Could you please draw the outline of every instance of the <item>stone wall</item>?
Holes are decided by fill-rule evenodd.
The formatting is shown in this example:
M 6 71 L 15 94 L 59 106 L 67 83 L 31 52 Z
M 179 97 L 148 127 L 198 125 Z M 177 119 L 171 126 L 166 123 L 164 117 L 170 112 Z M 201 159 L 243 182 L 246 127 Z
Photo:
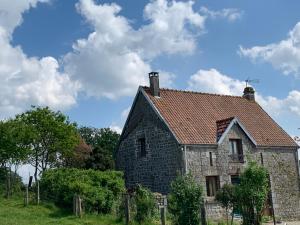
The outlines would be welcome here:
M 284 219 L 300 219 L 300 189 L 299 178 L 297 169 L 296 150 L 285 148 L 276 149 L 261 149 L 263 156 L 263 161 L 264 165 L 268 170 L 270 175 L 272 195 L 273 203 L 274 207 L 275 215 Z
M 250 140 L 240 128 L 237 124 L 228 132 L 227 136 L 219 146 L 215 145 L 207 146 L 187 146 L 186 151 L 187 170 L 193 174 L 197 180 L 203 187 L 206 204 L 207 214 L 209 218 L 220 218 L 224 216 L 224 210 L 215 202 L 213 197 L 206 196 L 206 176 L 219 176 L 220 186 L 224 185 L 226 183 L 231 183 L 231 175 L 237 175 L 241 173 L 247 165 L 250 160 L 255 160 L 258 164 L 262 164 L 266 167 L 270 174 L 271 185 L 275 214 L 277 216 L 286 219 L 299 219 L 300 217 L 299 178 L 297 169 L 296 150 L 285 148 L 276 148 L 262 149 L 256 148 Z M 243 147 L 243 153 L 245 156 L 243 163 L 230 161 L 229 153 L 229 139 L 237 139 L 235 138 L 242 139 Z M 212 152 L 213 162 L 213 166 L 210 165 L 209 152 Z
M 128 124 L 121 141 L 117 154 L 116 164 L 118 169 L 123 170 L 125 175 L 127 188 L 131 188 L 139 183 L 151 189 L 152 191 L 164 194 L 168 193 L 171 181 L 181 172 L 183 167 L 182 152 L 176 140 L 165 125 L 156 114 L 143 95 L 139 94 L 137 98 L 136 103 L 129 119 Z M 147 155 L 144 157 L 140 157 L 140 149 L 138 141 L 141 137 L 145 138 Z

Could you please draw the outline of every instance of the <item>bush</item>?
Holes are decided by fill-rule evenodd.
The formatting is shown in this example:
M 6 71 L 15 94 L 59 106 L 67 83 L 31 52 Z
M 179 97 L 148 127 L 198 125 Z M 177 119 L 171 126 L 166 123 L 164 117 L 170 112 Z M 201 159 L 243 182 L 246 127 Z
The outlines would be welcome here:
M 241 176 L 241 182 L 239 186 L 238 184 L 237 190 L 238 206 L 243 218 L 243 225 L 257 224 L 261 224 L 262 218 L 262 212 L 267 199 L 267 195 L 269 190 L 268 179 L 268 174 L 265 168 L 260 166 L 253 162 L 250 162 L 249 166 L 244 171 Z
M 110 213 L 115 202 L 119 199 L 121 194 L 124 190 L 123 174 L 121 172 L 113 171 L 106 171 L 104 172 L 92 170 L 68 169 L 52 169 L 54 170 L 49 170 L 43 173 L 40 183 L 42 198 L 54 201 L 57 205 L 72 208 L 73 197 L 75 194 L 80 195 L 83 200 L 84 208 L 87 212 Z
M 155 213 L 155 209 L 156 205 L 155 199 L 153 193 L 149 190 L 139 185 L 138 184 L 134 198 L 135 202 L 136 208 L 135 220 L 140 224 L 141 224 L 148 220 L 152 220 L 151 219 Z
M 228 210 L 233 208 L 235 205 L 237 201 L 236 199 L 236 195 L 235 186 L 228 184 L 224 184 L 222 188 L 218 191 L 216 196 L 216 200 L 221 203 L 222 207 L 224 207 L 226 212 L 226 223 L 227 225 L 229 224 L 228 220 L 229 214 Z
M 189 174 L 187 175 L 178 177 L 172 182 L 171 187 L 171 191 L 168 197 L 168 209 L 172 217 L 172 221 L 174 225 L 198 225 L 200 221 L 200 216 L 199 214 L 202 202 L 202 189 L 200 185 L 196 183 L 193 177 Z

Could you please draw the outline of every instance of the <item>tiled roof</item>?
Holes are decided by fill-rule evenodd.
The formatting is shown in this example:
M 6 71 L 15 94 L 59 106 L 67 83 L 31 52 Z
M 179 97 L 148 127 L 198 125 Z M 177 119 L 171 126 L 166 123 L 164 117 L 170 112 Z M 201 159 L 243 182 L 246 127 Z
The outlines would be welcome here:
M 297 145 L 289 135 L 263 110 L 259 104 L 254 101 L 250 101 L 242 97 L 185 91 L 181 91 L 168 89 L 160 89 L 160 98 L 152 96 L 148 87 L 142 87 L 179 141 L 181 144 L 216 144 L 217 126 L 217 121 L 223 120 L 227 118 L 237 117 L 250 134 L 255 140 L 258 146 L 287 146 L 296 147 Z

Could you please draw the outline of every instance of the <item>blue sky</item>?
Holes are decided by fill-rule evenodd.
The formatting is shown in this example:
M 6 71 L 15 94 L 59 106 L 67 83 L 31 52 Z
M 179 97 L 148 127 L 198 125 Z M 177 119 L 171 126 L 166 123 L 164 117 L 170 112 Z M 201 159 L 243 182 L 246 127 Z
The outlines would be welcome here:
M 147 73 L 154 70 L 160 71 L 163 86 L 171 88 L 192 90 L 224 94 L 241 95 L 245 85 L 244 80 L 248 77 L 261 80 L 258 84 L 253 84 L 257 94 L 256 99 L 275 120 L 291 135 L 300 135 L 300 85 L 299 81 L 300 71 L 300 2 L 296 1 L 215 1 L 169 1 L 165 0 L 139 1 L 118 0 L 114 1 L 70 0 L 25 0 L 21 2 L 17 0 L 5 0 L 0 2 L 0 48 L 4 49 L 0 55 L 0 75 L 3 81 L 0 85 L 0 118 L 7 118 L 28 108 L 32 105 L 48 105 L 56 110 L 61 110 L 80 125 L 121 129 L 139 84 L 148 84 Z

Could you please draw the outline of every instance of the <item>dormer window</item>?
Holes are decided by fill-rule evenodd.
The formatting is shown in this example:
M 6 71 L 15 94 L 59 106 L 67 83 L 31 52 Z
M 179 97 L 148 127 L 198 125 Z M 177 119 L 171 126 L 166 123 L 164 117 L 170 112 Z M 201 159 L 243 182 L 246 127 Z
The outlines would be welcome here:
M 147 153 L 146 148 L 146 142 L 144 136 L 143 138 L 139 138 L 138 142 L 140 157 L 146 157 Z
M 230 151 L 229 155 L 232 161 L 235 162 L 244 162 L 244 158 L 242 144 L 242 140 L 240 139 L 229 139 L 229 147 Z

